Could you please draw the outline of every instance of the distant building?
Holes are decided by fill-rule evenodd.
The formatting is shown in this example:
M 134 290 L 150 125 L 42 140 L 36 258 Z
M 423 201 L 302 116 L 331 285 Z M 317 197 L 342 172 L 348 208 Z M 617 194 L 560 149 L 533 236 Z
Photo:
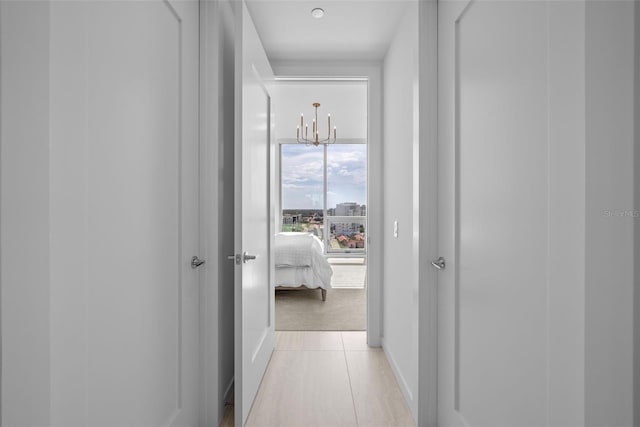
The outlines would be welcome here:
M 332 224 L 332 230 L 337 236 L 341 235 L 345 235 L 350 236 L 360 232 L 360 228 L 361 224 L 354 222 L 336 222 Z
M 335 212 L 335 216 L 360 216 L 360 207 L 357 203 L 353 202 L 346 202 L 344 203 L 340 203 L 336 205 Z
M 302 215 L 300 214 L 284 214 L 282 217 L 282 224 L 285 225 L 291 225 L 298 224 L 302 222 Z
M 335 209 L 333 209 L 333 216 L 344 217 L 357 216 L 366 216 L 366 205 L 360 205 L 355 202 L 345 202 L 343 203 L 337 204 Z M 363 231 L 361 228 L 363 224 L 359 222 L 348 222 L 332 222 L 332 231 L 337 235 L 343 235 L 350 236 Z
M 360 205 L 355 202 L 346 202 L 337 204 L 333 214 L 336 216 L 366 216 L 366 205 Z

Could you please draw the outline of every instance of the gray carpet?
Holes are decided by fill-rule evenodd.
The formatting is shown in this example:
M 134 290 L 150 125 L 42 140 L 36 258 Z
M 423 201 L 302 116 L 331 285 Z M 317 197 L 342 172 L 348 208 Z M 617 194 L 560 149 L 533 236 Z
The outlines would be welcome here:
M 353 330 L 366 330 L 366 289 L 328 289 L 326 302 L 322 302 L 320 290 L 294 289 L 296 290 L 277 290 L 275 300 L 275 314 L 276 330 L 290 331 Z

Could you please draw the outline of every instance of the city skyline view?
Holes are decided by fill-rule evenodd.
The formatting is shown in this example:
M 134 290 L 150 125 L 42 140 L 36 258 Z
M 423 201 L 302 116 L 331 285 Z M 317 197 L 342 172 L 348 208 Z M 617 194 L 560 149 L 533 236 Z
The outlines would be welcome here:
M 329 216 L 366 216 L 366 205 L 353 202 L 344 202 L 342 203 L 338 203 L 336 206 L 327 208 L 327 212 Z M 316 216 L 322 217 L 324 213 L 323 208 L 312 208 L 308 209 L 304 208 L 293 208 L 289 209 L 282 209 L 282 215 L 299 215 L 311 217 Z
M 282 163 L 281 167 L 282 187 L 282 209 L 317 209 L 322 210 L 324 201 L 323 192 L 324 146 L 319 147 L 285 143 L 282 147 Z M 331 208 L 341 203 L 352 202 L 362 205 L 366 205 L 366 181 L 367 177 L 366 162 L 366 144 L 334 144 L 327 147 L 327 208 Z

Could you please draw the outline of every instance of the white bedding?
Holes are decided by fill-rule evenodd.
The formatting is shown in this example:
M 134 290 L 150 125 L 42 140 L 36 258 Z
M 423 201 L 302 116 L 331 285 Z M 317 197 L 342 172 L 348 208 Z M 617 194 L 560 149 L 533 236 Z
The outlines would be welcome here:
M 274 248 L 275 256 L 275 285 L 285 287 L 299 287 L 304 284 L 307 288 L 317 288 L 330 289 L 331 283 L 332 269 L 323 254 L 323 244 L 316 236 L 306 233 L 283 232 L 276 235 Z

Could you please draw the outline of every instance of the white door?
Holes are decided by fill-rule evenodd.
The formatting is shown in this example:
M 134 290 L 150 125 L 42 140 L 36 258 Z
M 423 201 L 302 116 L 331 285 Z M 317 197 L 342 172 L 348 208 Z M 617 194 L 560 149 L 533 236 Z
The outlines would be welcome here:
M 245 4 L 241 2 L 236 11 L 236 127 L 235 176 L 235 253 L 237 257 L 235 283 L 235 421 L 237 426 L 244 425 L 274 347 L 274 306 L 273 275 L 271 251 L 273 237 L 272 190 L 272 149 L 271 84 L 273 80 L 273 73 Z
M 579 139 L 580 95 L 580 19 L 579 2 L 471 1 L 441 1 L 439 7 L 439 247 L 448 264 L 439 279 L 438 360 L 438 420 L 440 426 L 513 426 L 574 425 L 574 421 L 553 422 L 554 417 L 580 413 L 581 347 L 579 333 L 571 333 L 571 322 L 580 319 L 580 295 L 569 288 L 578 282 L 569 277 L 556 281 L 558 271 L 568 272 L 562 258 L 579 254 L 571 250 L 553 253 L 560 246 L 580 242 L 572 237 L 554 238 L 573 229 L 580 217 L 560 208 L 572 200 L 579 206 L 580 188 L 558 194 L 555 185 L 571 187 L 565 183 L 581 170 L 564 166 L 580 161 L 580 152 L 565 148 Z
M 199 270 L 191 268 L 191 259 L 198 251 L 198 1 L 136 1 L 51 2 L 51 187 L 51 425 L 124 426 L 196 426 L 198 421 L 198 332 Z

